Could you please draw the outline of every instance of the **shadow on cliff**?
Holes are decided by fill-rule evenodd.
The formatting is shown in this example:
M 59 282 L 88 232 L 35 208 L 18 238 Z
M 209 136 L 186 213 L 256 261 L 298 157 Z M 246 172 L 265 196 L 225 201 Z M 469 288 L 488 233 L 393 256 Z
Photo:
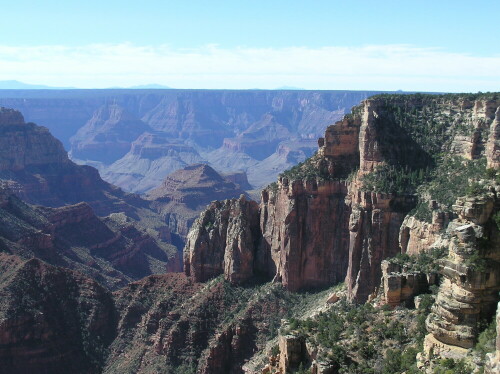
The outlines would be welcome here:
M 400 167 L 406 167 L 413 171 L 414 170 L 429 168 L 434 168 L 436 164 L 434 158 L 417 143 L 409 132 L 398 124 L 393 112 L 388 113 L 381 113 L 377 121 L 378 140 L 383 157 L 391 166 Z

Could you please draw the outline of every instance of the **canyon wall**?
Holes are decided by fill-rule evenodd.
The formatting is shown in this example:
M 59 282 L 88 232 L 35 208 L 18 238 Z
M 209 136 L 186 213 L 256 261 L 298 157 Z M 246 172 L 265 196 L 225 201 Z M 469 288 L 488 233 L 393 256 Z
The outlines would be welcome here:
M 500 232 L 496 223 L 492 221 L 493 214 L 498 211 L 499 205 L 498 194 L 500 190 L 497 188 L 484 197 L 471 197 L 458 199 L 454 209 L 458 217 L 449 224 L 448 229 L 451 236 L 448 249 L 448 256 L 440 261 L 440 272 L 443 277 L 432 312 L 428 317 L 426 323 L 429 333 L 426 337 L 424 344 L 424 350 L 428 358 L 435 354 L 441 357 L 460 358 L 465 356 L 467 349 L 473 347 L 476 341 L 480 321 L 490 318 L 494 313 L 500 289 Z
M 219 172 L 247 171 L 251 185 L 260 187 L 276 179 L 278 173 L 294 165 L 295 159 L 309 157 L 313 149 L 311 142 L 323 133 L 326 126 L 338 120 L 354 105 L 376 92 L 363 91 L 253 90 L 71 90 L 42 92 L 21 90 L 0 92 L 0 105 L 20 110 L 28 120 L 47 127 L 64 145 L 76 162 L 98 167 L 105 180 L 131 192 L 143 193 L 157 186 L 167 174 L 195 162 L 206 161 Z M 290 158 L 283 154 L 283 145 L 294 153 Z M 145 133 L 157 140 L 154 145 L 144 138 Z
M 500 100 L 439 97 L 416 96 L 403 98 L 379 97 L 367 100 L 361 105 L 353 109 L 353 114 L 327 128 L 324 138 L 318 139 L 319 148 L 316 154 L 302 164 L 282 174 L 277 182 L 263 190 L 259 211 L 260 227 L 253 227 L 254 232 L 259 232 L 261 237 L 246 249 L 255 268 L 292 290 L 330 285 L 346 279 L 349 299 L 363 303 L 379 288 L 382 276 L 381 261 L 402 252 L 416 254 L 447 242 L 437 234 L 454 218 L 454 213 L 435 209 L 431 223 L 426 223 L 407 215 L 417 203 L 416 194 L 410 191 L 390 189 L 386 192 L 377 192 L 377 187 L 368 188 L 366 178 L 385 167 L 412 172 L 433 164 L 436 153 L 444 151 L 469 159 L 486 158 L 490 167 L 498 155 L 495 145 L 498 140 L 490 129 L 498 126 L 498 109 Z M 186 251 L 187 257 L 205 253 L 205 245 L 204 234 L 200 230 L 203 220 L 194 224 Z M 205 260 L 218 269 L 213 275 L 221 273 L 227 258 L 223 251 L 216 256 Z M 421 127 L 431 118 L 440 131 L 426 133 Z M 229 237 L 219 237 L 221 242 L 216 248 L 224 248 Z M 211 214 L 221 214 L 213 204 L 209 210 Z M 406 114 L 413 121 L 409 125 L 404 119 Z M 220 227 L 216 221 L 215 232 Z M 231 278 L 226 271 L 226 278 Z

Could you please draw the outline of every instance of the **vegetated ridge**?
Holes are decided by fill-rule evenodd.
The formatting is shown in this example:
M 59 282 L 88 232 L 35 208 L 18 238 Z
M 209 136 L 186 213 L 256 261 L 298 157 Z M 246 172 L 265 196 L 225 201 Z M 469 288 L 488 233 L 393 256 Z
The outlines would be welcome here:
M 294 291 L 332 285 L 345 280 L 348 301 L 363 303 L 381 299 L 377 303 L 412 305 L 414 296 L 439 284 L 436 301 L 426 323 L 428 334 L 415 351 L 422 350 L 419 360 L 421 370 L 439 370 L 439 359 L 465 359 L 474 345 L 484 320 L 491 320 L 500 290 L 500 253 L 498 221 L 500 98 L 498 94 L 416 95 L 381 95 L 370 98 L 334 125 L 327 128 L 316 155 L 281 175 L 279 181 L 264 190 L 260 204 L 243 200 L 214 203 L 200 217 L 189 234 L 184 257 L 185 271 L 200 282 L 222 273 L 229 282 L 242 283 L 258 275 L 281 282 L 287 289 Z M 329 359 L 306 345 L 299 348 L 303 354 L 290 368 L 302 361 L 314 370 L 347 370 L 360 361 L 352 356 L 345 363 Z M 437 270 L 424 267 L 411 269 L 407 262 L 430 251 L 440 258 Z M 402 254 L 409 256 L 399 265 L 384 265 L 383 261 Z M 477 365 L 477 360 L 469 358 L 469 365 Z M 439 258 L 430 256 L 432 263 Z

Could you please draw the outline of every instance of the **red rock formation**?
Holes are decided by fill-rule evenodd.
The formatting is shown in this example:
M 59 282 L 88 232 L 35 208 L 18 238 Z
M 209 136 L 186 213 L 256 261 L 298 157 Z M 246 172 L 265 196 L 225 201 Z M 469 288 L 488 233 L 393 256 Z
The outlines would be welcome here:
M 87 166 L 79 166 L 70 161 L 61 143 L 51 135 L 47 129 L 31 123 L 24 123 L 21 113 L 14 114 L 10 111 L 2 108 L 0 112 L 0 127 L 0 178 L 9 189 L 25 201 L 46 206 L 58 206 L 86 201 L 99 215 L 106 215 L 113 212 L 125 211 L 132 215 L 139 206 L 147 205 L 136 196 L 124 194 L 121 190 L 103 181 L 95 169 Z
M 243 282 L 249 279 L 254 275 L 254 271 L 259 269 L 254 269 L 254 260 L 256 256 L 256 250 L 260 236 L 258 229 L 258 204 L 253 201 L 249 201 L 242 195 L 239 199 L 227 200 L 221 202 L 217 201 L 212 203 L 200 216 L 189 233 L 184 251 L 184 269 L 187 275 L 192 276 L 197 282 L 203 282 L 220 274 L 224 274 L 225 278 L 235 283 Z
M 226 180 L 212 168 L 205 164 L 194 164 L 178 170 L 167 176 L 161 185 L 148 193 L 148 198 L 152 200 L 163 201 L 174 201 L 178 203 L 184 203 L 192 208 L 196 208 L 201 205 L 205 205 L 214 200 L 219 200 L 236 197 L 244 192 L 237 188 L 235 184 Z
M 169 254 L 175 251 L 174 247 L 154 238 L 147 232 L 123 214 L 117 214 L 104 218 L 97 217 L 90 206 L 84 203 L 56 208 L 50 208 L 39 206 L 34 207 L 24 203 L 11 193 L 4 190 L 5 202 L 0 208 L 0 221 L 3 228 L 0 232 L 0 242 L 3 249 L 25 258 L 36 257 L 53 264 L 82 271 L 110 288 L 122 286 L 130 281 L 154 273 L 165 272 Z
M 289 182 L 285 177 L 281 182 L 276 192 L 264 190 L 262 195 L 260 221 L 263 238 L 260 254 L 258 261 L 262 269 L 274 274 L 276 280 L 280 280 L 288 289 L 293 290 L 327 285 L 342 281 L 347 269 L 347 252 L 348 244 L 347 225 L 350 209 L 345 203 L 347 188 L 346 183 L 329 181 L 307 183 L 300 181 Z
M 449 257 L 440 260 L 441 272 L 443 277 L 436 300 L 431 312 L 426 321 L 427 329 L 430 333 L 425 339 L 424 348 L 427 358 L 434 354 L 438 354 L 442 357 L 461 358 L 465 356 L 466 350 L 474 345 L 478 333 L 477 329 L 478 323 L 481 319 L 491 317 L 494 313 L 500 289 L 500 233 L 496 225 L 491 220 L 492 215 L 498 210 L 498 190 L 485 196 L 464 198 L 458 199 L 454 209 L 458 218 L 452 222 L 452 238 L 449 245 Z M 480 241 L 486 239 L 490 242 L 488 249 L 481 248 Z
M 363 182 L 363 176 L 372 172 L 382 165 L 425 165 L 430 162 L 429 155 L 407 130 L 403 129 L 394 117 L 398 104 L 401 110 L 406 110 L 405 105 L 413 105 L 421 111 L 423 104 L 422 98 L 417 97 L 406 100 L 390 102 L 382 98 L 368 100 L 354 110 L 354 114 L 327 128 L 324 138 L 319 139 L 319 152 L 296 170 L 284 174 L 276 186 L 263 191 L 260 209 L 260 228 L 263 237 L 259 249 L 255 251 L 256 267 L 266 274 L 272 274 L 290 290 L 333 284 L 345 278 L 350 299 L 363 303 L 378 288 L 382 274 L 380 262 L 401 252 L 400 241 L 404 251 L 417 252 L 423 249 L 414 242 L 423 233 L 435 233 L 447 225 L 451 218 L 437 212 L 431 227 L 410 227 L 406 224 L 400 235 L 400 230 L 406 215 L 416 203 L 415 196 L 369 192 Z M 442 138 L 442 144 L 431 145 L 470 158 L 486 155 L 491 164 L 494 151 L 485 152 L 485 133 L 490 124 L 495 127 L 494 114 L 499 102 L 479 100 L 473 103 L 464 101 L 456 102 L 438 99 L 436 116 L 442 121 L 454 120 L 453 125 L 447 130 L 452 136 Z M 206 255 L 206 233 L 201 234 L 196 226 L 191 236 L 188 252 L 195 256 L 199 244 Z M 460 135 L 462 130 L 454 127 L 459 125 L 473 129 L 471 136 Z M 198 261 L 221 264 L 221 254 L 216 260 L 203 256 Z M 226 238 L 218 236 L 218 247 L 226 247 Z M 221 272 L 219 264 L 217 270 L 208 272 L 209 277 Z M 210 215 L 216 214 L 212 206 Z
M 365 302 L 370 294 L 374 292 L 380 281 L 382 275 L 381 268 L 381 262 L 386 258 L 393 257 L 400 252 L 398 237 L 400 227 L 407 213 L 414 205 L 413 197 L 397 196 L 361 191 L 354 187 L 350 192 L 351 203 L 354 207 L 349 220 L 349 230 L 350 234 L 349 245 L 349 266 L 347 272 L 346 281 L 350 298 L 359 302 Z
M 183 238 L 187 236 L 189 229 L 194 221 L 205 207 L 213 201 L 227 199 L 236 198 L 245 193 L 238 186 L 222 177 L 212 168 L 205 164 L 193 164 L 169 174 L 164 180 L 161 185 L 154 189 L 146 197 L 152 202 L 150 206 L 159 213 L 173 232 L 179 235 Z
M 58 164 L 69 163 L 63 147 L 59 141 L 52 137 L 50 133 L 46 128 L 37 126 L 31 123 L 25 123 L 22 115 L 18 112 L 8 109 L 0 108 L 0 137 L 1 141 L 0 154 L 0 171 L 5 172 L 10 171 L 17 172 L 25 170 L 27 168 Z
M 0 293 L 2 300 L 0 304 L 0 373 L 86 373 L 99 371 L 105 357 L 105 348 L 112 340 L 115 327 L 113 302 L 110 293 L 97 283 L 76 272 L 48 265 L 37 259 L 26 260 L 0 253 Z

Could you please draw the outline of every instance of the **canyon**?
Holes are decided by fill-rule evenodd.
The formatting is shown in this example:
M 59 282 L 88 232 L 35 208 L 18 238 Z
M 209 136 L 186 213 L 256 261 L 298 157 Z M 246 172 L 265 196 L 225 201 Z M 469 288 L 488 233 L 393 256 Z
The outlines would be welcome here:
M 498 273 L 500 268 L 497 217 L 499 188 L 495 181 L 482 180 L 483 186 L 476 189 L 479 195 L 466 198 L 455 196 L 450 207 L 445 206 L 445 199 L 431 200 L 432 182 L 427 182 L 429 190 L 416 200 L 415 192 L 409 193 L 404 177 L 400 174 L 401 186 L 384 185 L 387 174 L 400 170 L 407 175 L 438 161 L 432 157 L 439 151 L 466 160 L 482 160 L 484 169 L 496 166 L 497 127 L 500 114 L 500 100 L 409 96 L 391 97 L 383 96 L 367 100 L 341 121 L 327 128 L 324 138 L 318 139 L 319 149 L 316 155 L 281 175 L 277 183 L 263 190 L 260 205 L 242 200 L 212 204 L 195 223 L 188 237 L 184 257 L 185 272 L 199 282 L 221 274 L 230 282 L 239 284 L 249 280 L 257 273 L 282 284 L 287 290 L 296 291 L 328 286 L 345 280 L 348 300 L 361 304 L 374 299 L 382 289 L 385 293 L 385 303 L 394 306 L 413 300 L 414 296 L 428 291 L 430 286 L 437 284 L 436 273 L 402 273 L 401 267 L 384 264 L 382 260 L 392 258 L 401 253 L 418 254 L 439 247 L 447 248 L 447 256 L 439 262 L 442 279 L 434 306 L 427 320 L 428 335 L 424 345 L 426 357 L 463 358 L 478 336 L 477 324 L 485 318 L 491 318 L 496 306 L 500 284 Z M 425 134 L 426 117 L 438 122 L 434 126 L 442 125 L 440 135 Z M 398 122 L 394 109 L 409 108 L 415 111 Z M 429 210 L 431 221 L 422 220 L 417 213 L 425 208 Z M 472 261 L 485 261 L 481 268 Z
M 233 90 L 170 90 L 0 90 L 0 105 L 20 110 L 29 121 L 47 127 L 56 138 L 60 139 L 74 161 L 98 168 L 105 180 L 130 192 L 144 193 L 158 186 L 169 173 L 193 163 L 206 161 L 218 172 L 229 173 L 246 171 L 250 183 L 257 189 L 275 180 L 279 173 L 310 156 L 314 150 L 315 139 L 322 134 L 326 126 L 335 122 L 363 99 L 378 92 L 364 91 L 299 91 Z
M 0 141 L 1 145 L 0 160 L 0 194 L 2 198 L 0 213 L 2 224 L 0 239 L 4 251 L 26 258 L 36 257 L 55 265 L 67 267 L 88 274 L 113 289 L 151 274 L 165 272 L 168 261 L 175 256 L 177 250 L 168 238 L 169 231 L 162 218 L 151 209 L 148 202 L 135 195 L 126 193 L 101 179 L 97 170 L 91 167 L 77 165 L 70 160 L 62 145 L 46 128 L 25 122 L 20 112 L 10 109 L 0 108 Z
M 488 334 L 495 332 L 493 324 L 500 288 L 499 152 L 500 97 L 497 94 L 422 95 L 379 95 L 367 99 L 326 129 L 315 143 L 317 151 L 306 159 L 306 151 L 280 142 L 281 137 L 291 137 L 276 119 L 266 115 L 238 135 L 227 136 L 223 146 L 258 160 L 255 149 L 263 145 L 249 133 L 260 134 L 263 128 L 282 155 L 298 163 L 261 191 L 260 203 L 245 194 L 246 174 L 223 176 L 206 164 L 191 165 L 163 178 L 145 199 L 127 194 L 99 179 L 95 168 L 74 165 L 63 153 L 62 145 L 46 134 L 45 130 L 24 122 L 17 111 L 3 110 L 5 148 L 26 138 L 34 144 L 46 144 L 49 151 L 42 166 L 28 160 L 35 157 L 9 158 L 13 151 L 5 153 L 0 216 L 6 223 L 1 235 L 0 372 L 62 372 L 70 364 L 76 373 L 329 373 L 435 372 L 446 365 L 463 365 L 470 371 L 497 372 L 500 348 Z M 84 194 L 73 199 L 53 192 L 50 175 L 66 170 L 90 170 L 106 200 L 100 195 L 86 202 Z M 189 230 L 187 221 L 174 227 L 187 238 L 183 252 L 168 253 L 174 218 L 166 224 L 167 211 L 173 203 L 180 210 L 202 211 Z M 180 271 L 173 263 L 182 261 L 184 273 L 141 272 L 141 263 L 160 264 L 151 258 L 163 248 L 166 257 L 174 255 L 170 271 Z M 143 136 L 151 149 L 156 141 L 155 130 L 173 133 L 178 130 L 173 121 L 159 125 L 157 119 L 168 114 L 145 116 L 140 120 L 153 129 Z M 29 188 L 34 180 L 47 186 L 37 203 L 48 206 L 31 206 Z M 102 126 L 121 126 L 124 111 L 114 108 Z M 77 326 L 61 335 L 65 325 Z M 24 147 L 38 152 L 45 146 Z M 87 269 L 102 266 L 98 274 Z M 60 348 L 73 344 L 73 351 Z M 34 130 L 38 143 L 30 139 Z

